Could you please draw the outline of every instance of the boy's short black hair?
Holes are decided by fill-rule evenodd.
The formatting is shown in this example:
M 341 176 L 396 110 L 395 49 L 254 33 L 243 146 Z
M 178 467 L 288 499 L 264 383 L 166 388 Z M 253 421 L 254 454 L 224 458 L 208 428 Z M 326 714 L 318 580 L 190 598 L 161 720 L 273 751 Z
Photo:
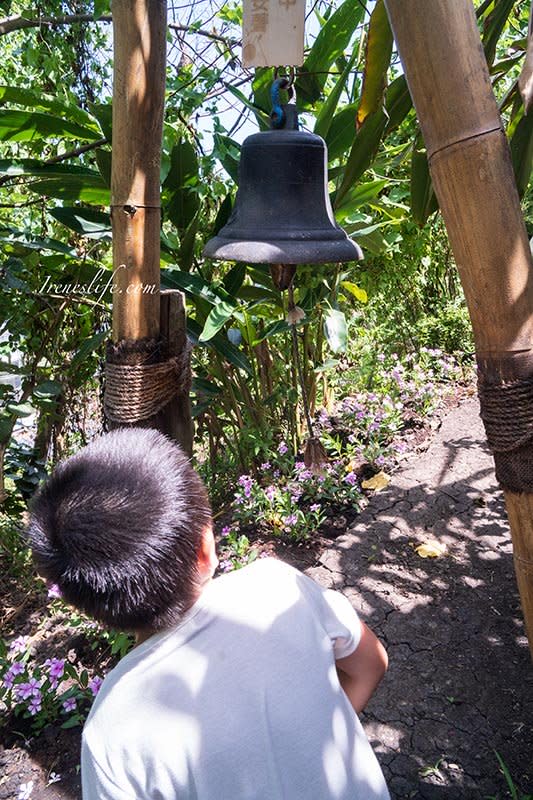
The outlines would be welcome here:
M 178 445 L 154 429 L 134 427 L 114 430 L 96 439 L 77 453 L 59 464 L 31 501 L 27 531 L 37 569 L 49 581 L 58 585 L 66 601 L 109 626 L 126 630 L 161 629 L 176 622 L 195 600 L 199 589 L 197 558 L 203 532 L 211 523 L 211 511 L 205 488 Z

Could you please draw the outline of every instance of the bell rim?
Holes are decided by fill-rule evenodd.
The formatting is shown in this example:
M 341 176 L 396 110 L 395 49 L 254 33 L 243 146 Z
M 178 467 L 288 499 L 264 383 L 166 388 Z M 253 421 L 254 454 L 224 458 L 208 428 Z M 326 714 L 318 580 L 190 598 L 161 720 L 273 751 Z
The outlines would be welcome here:
M 202 256 L 206 258 L 239 262 L 256 263 L 270 263 L 305 264 L 346 262 L 363 260 L 363 253 L 359 245 L 348 237 L 339 240 L 334 238 L 319 240 L 306 239 L 298 240 L 281 239 L 269 241 L 259 240 L 249 240 L 232 241 L 220 236 L 216 236 L 205 245 Z

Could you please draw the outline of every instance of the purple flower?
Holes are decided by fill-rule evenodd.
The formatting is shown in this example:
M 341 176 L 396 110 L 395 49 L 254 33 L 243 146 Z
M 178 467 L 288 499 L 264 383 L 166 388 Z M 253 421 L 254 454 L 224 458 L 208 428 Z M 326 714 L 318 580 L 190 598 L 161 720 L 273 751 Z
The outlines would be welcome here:
M 288 451 L 288 447 L 285 442 L 281 442 L 278 447 L 277 449 L 279 454 L 281 455 L 285 455 Z
M 260 469 L 264 471 L 272 469 L 271 468 L 271 464 L 268 460 L 260 465 Z
M 244 494 L 247 499 L 250 498 L 251 494 L 252 487 L 254 482 L 252 477 L 248 475 L 241 475 L 238 480 L 238 482 L 243 488 Z
M 76 699 L 74 698 L 67 698 L 62 704 L 63 709 L 67 712 L 75 711 L 76 707 Z
M 32 697 L 28 706 L 28 709 L 31 715 L 33 716 L 40 712 L 42 707 L 42 698 L 39 692 L 39 696 L 35 695 Z
M 351 486 L 352 486 L 356 485 L 357 481 L 357 477 L 355 473 L 354 472 L 350 472 L 345 476 L 344 480 Z
M 379 455 L 375 460 L 375 464 L 379 466 L 383 466 L 385 464 L 386 460 L 384 456 L 383 455 Z
M 57 681 L 57 679 L 63 676 L 64 672 L 65 663 L 65 659 L 59 659 L 54 658 L 45 660 L 44 666 L 49 668 L 49 674 L 51 679 Z
M 93 695 L 93 697 L 97 695 L 100 689 L 103 682 L 103 678 L 96 676 L 89 681 L 88 686 L 89 689 Z
M 47 595 L 49 599 L 59 599 L 63 597 L 61 590 L 57 584 L 48 584 L 48 591 Z
M 24 653 L 26 651 L 29 638 L 28 636 L 19 636 L 10 644 L 9 651 L 10 654 Z
M 42 682 L 32 677 L 28 683 L 22 683 L 18 684 L 15 688 L 15 692 L 17 696 L 18 700 L 25 700 L 32 696 L 39 697 L 39 699 L 41 695 L 40 688 Z
M 273 502 L 274 499 L 276 495 L 276 489 L 272 484 L 265 489 L 265 495 L 269 502 Z
M 321 508 L 320 504 L 316 503 L 315 503 L 310 506 L 310 510 L 312 513 L 316 513 L 320 512 Z
M 8 671 L 5 675 L 3 679 L 3 686 L 8 690 L 12 689 L 13 685 L 14 676 Z
M 219 568 L 224 572 L 228 572 L 232 570 L 233 568 L 233 564 L 231 560 L 229 559 L 224 559 L 226 560 L 222 560 L 219 564 Z
M 285 527 L 289 528 L 294 526 L 296 524 L 297 520 L 298 519 L 296 514 L 292 513 L 283 518 L 283 522 L 285 526 Z
M 14 678 L 18 675 L 22 674 L 25 670 L 24 666 L 20 661 L 15 661 L 10 667 L 5 674 L 3 680 L 3 684 L 7 689 L 11 689 L 13 686 Z
M 223 527 L 221 531 L 221 537 L 225 537 L 229 536 L 232 531 L 232 527 L 227 525 Z

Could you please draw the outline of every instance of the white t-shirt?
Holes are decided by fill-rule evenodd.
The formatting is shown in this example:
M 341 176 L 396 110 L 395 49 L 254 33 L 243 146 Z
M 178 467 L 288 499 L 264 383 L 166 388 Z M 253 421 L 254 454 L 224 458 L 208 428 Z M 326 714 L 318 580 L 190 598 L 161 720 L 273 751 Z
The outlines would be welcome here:
M 84 728 L 82 750 L 83 800 L 390 800 L 382 772 L 359 721 L 339 683 L 334 660 L 352 654 L 360 640 L 360 624 L 356 613 L 342 593 L 325 589 L 287 564 L 268 558 L 213 580 L 176 628 L 156 634 L 127 654 L 105 679 Z

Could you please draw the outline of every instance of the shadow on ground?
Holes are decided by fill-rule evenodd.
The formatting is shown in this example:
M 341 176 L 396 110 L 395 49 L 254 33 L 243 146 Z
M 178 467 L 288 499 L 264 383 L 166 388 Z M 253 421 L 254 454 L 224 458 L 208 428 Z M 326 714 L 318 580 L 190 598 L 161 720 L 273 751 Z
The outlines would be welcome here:
M 498 751 L 522 792 L 533 792 L 533 667 L 524 630 L 514 572 L 510 537 L 503 500 L 494 478 L 492 459 L 486 447 L 476 400 L 469 400 L 448 415 L 425 453 L 411 457 L 386 490 L 374 496 L 354 526 L 321 555 L 319 566 L 305 571 L 322 583 L 342 590 L 387 645 L 390 661 L 388 674 L 364 717 L 365 729 L 378 754 L 395 799 L 462 800 L 509 796 L 494 751 Z M 421 559 L 414 547 L 430 538 L 446 545 L 445 556 Z

